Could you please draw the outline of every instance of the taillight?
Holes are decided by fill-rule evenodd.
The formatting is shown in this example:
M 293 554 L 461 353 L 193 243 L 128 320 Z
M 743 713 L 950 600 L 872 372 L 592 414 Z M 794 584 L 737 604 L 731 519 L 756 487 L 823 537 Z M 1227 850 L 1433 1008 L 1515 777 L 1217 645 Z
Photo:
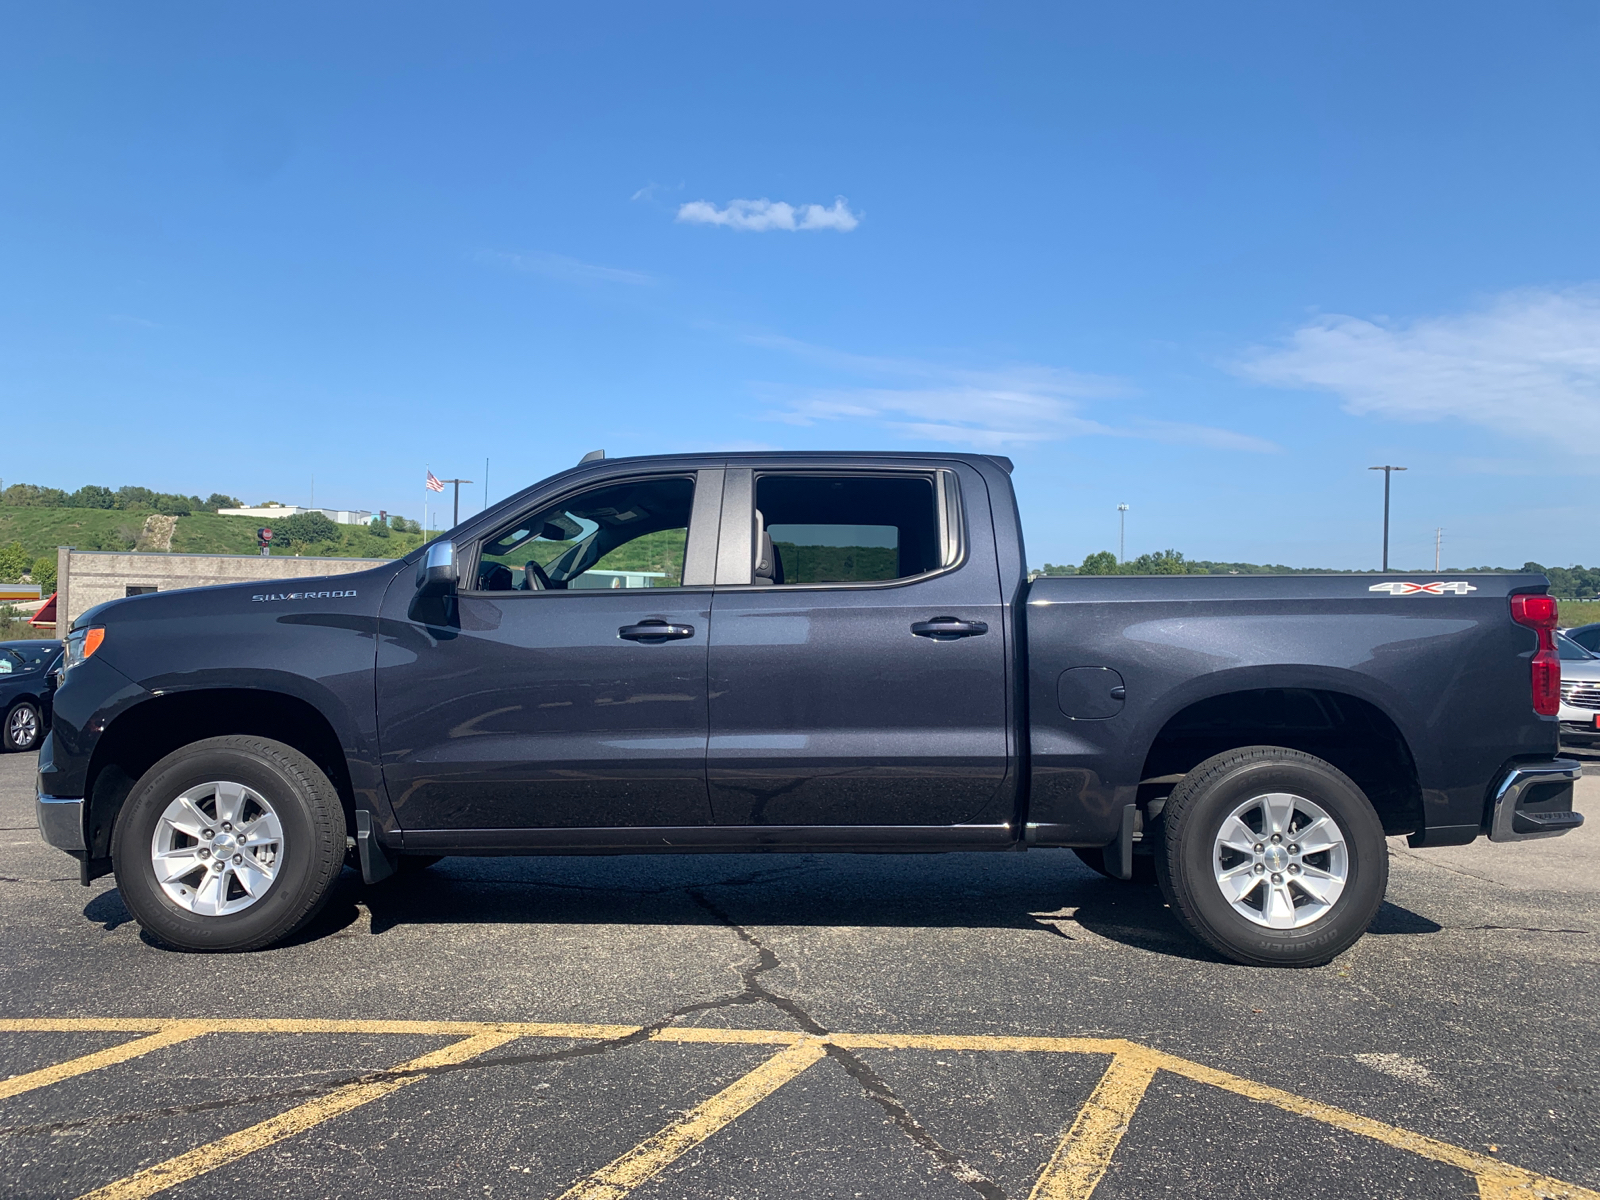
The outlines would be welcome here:
M 1531 661 L 1531 696 L 1534 710 L 1541 715 L 1552 716 L 1558 714 L 1560 702 L 1560 661 L 1554 639 L 1557 622 L 1557 602 L 1548 595 L 1517 594 L 1510 597 L 1511 613 L 1514 621 L 1535 631 L 1538 638 L 1537 649 Z

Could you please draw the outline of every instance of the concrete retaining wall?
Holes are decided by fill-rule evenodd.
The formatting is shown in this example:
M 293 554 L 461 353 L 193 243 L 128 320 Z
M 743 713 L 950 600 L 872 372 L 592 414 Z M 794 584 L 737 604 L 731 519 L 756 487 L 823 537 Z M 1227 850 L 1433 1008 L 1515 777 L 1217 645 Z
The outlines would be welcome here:
M 82 551 L 62 546 L 58 551 L 57 635 L 63 637 L 74 619 L 89 608 L 109 600 L 126 597 L 129 587 L 154 588 L 159 591 L 251 581 L 282 580 L 357 572 L 394 560 L 308 557 Z

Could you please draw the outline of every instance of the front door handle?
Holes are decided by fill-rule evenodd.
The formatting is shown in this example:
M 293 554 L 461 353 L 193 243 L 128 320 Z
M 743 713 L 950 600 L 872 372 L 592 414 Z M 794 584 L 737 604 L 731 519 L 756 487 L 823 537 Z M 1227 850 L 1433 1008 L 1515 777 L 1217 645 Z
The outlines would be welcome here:
M 952 617 L 940 616 L 928 620 L 911 623 L 911 631 L 915 636 L 935 638 L 941 640 L 982 635 L 988 632 L 988 624 L 980 621 L 967 621 Z
M 660 619 L 649 619 L 636 624 L 620 627 L 618 634 L 621 639 L 653 643 L 692 637 L 695 632 L 694 627 L 690 625 L 672 624 Z

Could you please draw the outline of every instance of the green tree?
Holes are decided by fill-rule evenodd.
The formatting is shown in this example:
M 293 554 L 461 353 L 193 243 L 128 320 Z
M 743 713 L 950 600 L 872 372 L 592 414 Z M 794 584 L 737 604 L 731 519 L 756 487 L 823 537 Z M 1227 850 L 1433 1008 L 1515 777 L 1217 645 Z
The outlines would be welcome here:
M 97 485 L 84 485 L 68 497 L 68 506 L 76 508 L 99 509 L 111 509 L 117 507 L 117 496 L 109 488 Z
M 62 490 L 24 483 L 7 486 L 0 495 L 0 504 L 17 507 L 61 507 L 66 505 L 68 497 Z
M 1115 554 L 1109 551 L 1090 553 L 1079 567 L 1077 573 L 1087 575 L 1112 575 L 1121 573 Z
M 212 493 L 199 507 L 207 511 L 213 512 L 223 508 L 236 508 L 243 507 L 242 503 L 237 498 L 219 493 Z
M 1171 548 L 1160 552 L 1144 554 L 1126 565 L 1127 573 L 1143 575 L 1178 575 L 1190 573 L 1188 565 L 1182 553 Z
M 35 582 L 41 586 L 43 596 L 47 596 L 56 590 L 58 561 L 55 556 L 41 555 L 33 561 L 30 572 Z
M 19 581 L 22 575 L 28 571 L 29 561 L 26 553 L 20 542 L 15 541 L 0 547 L 0 582 L 15 583 Z
M 374 517 L 368 527 L 368 531 L 373 535 L 382 538 L 387 538 L 391 536 L 391 531 L 389 526 L 380 518 Z
M 1070 564 L 1054 564 L 1047 562 L 1036 573 L 1048 577 L 1074 575 L 1080 572 L 1078 568 Z

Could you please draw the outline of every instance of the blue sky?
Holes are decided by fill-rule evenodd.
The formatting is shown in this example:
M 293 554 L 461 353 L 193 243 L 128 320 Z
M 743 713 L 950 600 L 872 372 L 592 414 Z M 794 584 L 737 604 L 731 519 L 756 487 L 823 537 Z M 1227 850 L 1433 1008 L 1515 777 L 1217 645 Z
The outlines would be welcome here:
M 1117 503 L 1129 503 L 1128 555 L 1174 546 L 1191 557 L 1366 568 L 1378 565 L 1382 462 L 1409 466 L 1395 481 L 1394 564 L 1431 567 L 1435 528 L 1443 526 L 1447 565 L 1600 560 L 1590 495 L 1600 473 L 1600 6 L 1585 4 L 836 5 L 761 14 L 747 6 L 7 5 L 0 18 L 0 362 L 0 478 L 69 487 L 91 482 L 307 502 L 388 510 L 420 515 L 423 469 L 483 481 L 497 499 L 603 446 L 611 455 L 714 448 L 966 448 L 1014 457 L 1033 564 L 1115 547 Z

